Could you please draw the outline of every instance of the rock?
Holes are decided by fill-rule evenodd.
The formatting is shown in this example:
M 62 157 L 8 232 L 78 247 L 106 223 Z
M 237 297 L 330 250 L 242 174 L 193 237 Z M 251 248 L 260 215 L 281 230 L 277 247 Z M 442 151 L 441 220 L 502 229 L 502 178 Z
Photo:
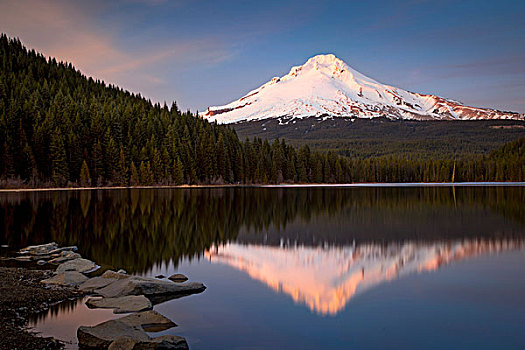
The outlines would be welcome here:
M 136 341 L 128 337 L 123 337 L 115 340 L 109 345 L 108 350 L 132 350 L 135 346 L 137 343 Z
M 28 262 L 33 260 L 34 259 L 30 256 L 22 256 L 14 258 L 14 260 L 22 262 Z
M 122 274 L 127 274 L 127 271 L 123 269 L 121 269 L 117 271 L 117 273 Z
M 86 276 L 79 272 L 75 271 L 65 271 L 54 276 L 50 278 L 43 280 L 42 283 L 46 284 L 50 284 L 68 286 L 76 286 L 80 284 L 88 279 Z
M 57 243 L 53 242 L 52 243 L 30 246 L 23 248 L 19 250 L 19 254 L 44 255 L 48 255 L 52 251 L 58 248 L 58 247 Z
M 58 266 L 56 270 L 57 273 L 61 273 L 67 271 L 87 272 L 96 268 L 97 266 L 95 263 L 89 260 L 82 258 L 77 258 L 79 259 L 70 260 L 63 263 Z
M 144 331 L 149 332 L 158 332 L 166 330 L 177 326 L 176 324 L 159 313 L 155 311 L 147 311 L 145 312 L 137 313 L 126 316 L 118 320 L 130 326 L 141 326 Z
M 186 295 L 203 292 L 206 288 L 202 283 L 194 282 L 181 284 L 170 281 L 164 281 L 151 278 L 131 276 L 129 278 L 117 281 L 103 288 L 96 290 L 95 292 L 105 297 L 116 297 L 128 295 L 143 295 L 147 296 L 164 295 L 175 295 L 179 294 Z
M 111 270 L 106 270 L 101 276 L 101 277 L 106 278 L 119 279 L 123 279 L 131 277 L 125 273 L 117 272 L 115 272 Z
M 60 253 L 59 256 L 49 261 L 49 263 L 55 264 L 59 264 L 63 263 L 67 261 L 81 258 L 81 256 L 80 254 L 69 251 L 64 251 Z
M 79 347 L 93 348 L 97 349 L 109 347 L 113 341 L 123 337 L 129 338 L 135 341 L 150 341 L 149 337 L 140 326 L 136 327 L 132 327 L 118 320 L 111 320 L 92 327 L 84 326 L 80 326 L 77 331 L 77 336 L 79 344 Z
M 168 277 L 168 279 L 174 282 L 184 282 L 188 280 L 188 279 L 189 278 L 184 275 L 179 273 L 177 274 L 173 274 L 172 276 Z
M 39 260 L 38 259 L 37 264 L 41 266 L 46 264 L 48 263 L 44 260 Z
M 152 304 L 149 299 L 142 295 L 138 296 L 132 295 L 134 296 L 128 296 L 113 298 L 91 298 L 86 301 L 86 305 L 91 308 L 113 308 L 115 313 L 121 313 L 138 312 L 152 309 Z
M 78 251 L 78 247 L 76 246 L 66 246 L 68 247 L 63 247 L 55 249 L 49 252 L 49 254 L 53 254 L 69 252 L 74 252 Z
M 103 278 L 102 276 L 98 276 L 98 277 L 91 278 L 80 285 L 79 284 L 79 289 L 86 292 L 93 292 L 94 290 L 102 288 L 118 280 L 117 279 Z
M 112 283 L 125 278 L 129 278 L 129 276 L 121 274 L 113 271 L 109 270 L 104 272 L 101 276 L 95 277 L 88 280 L 80 285 L 79 288 L 80 289 L 87 292 L 92 292 L 97 289 L 105 287 Z
M 155 311 L 147 311 L 131 315 L 115 320 L 107 321 L 92 327 L 80 326 L 77 331 L 77 336 L 80 348 L 97 348 L 126 349 L 187 349 L 188 347 L 184 338 L 175 336 L 163 336 L 156 338 L 149 337 L 146 331 L 151 332 L 150 327 L 152 326 L 161 327 L 156 329 L 166 330 L 176 325 L 171 321 Z

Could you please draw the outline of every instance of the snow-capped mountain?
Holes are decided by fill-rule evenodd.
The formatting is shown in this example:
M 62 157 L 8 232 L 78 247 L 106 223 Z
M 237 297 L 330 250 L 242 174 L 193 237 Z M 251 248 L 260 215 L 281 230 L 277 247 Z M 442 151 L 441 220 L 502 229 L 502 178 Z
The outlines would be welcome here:
M 525 114 L 464 106 L 459 102 L 432 95 L 415 93 L 380 83 L 356 71 L 332 54 L 318 55 L 309 59 L 304 65 L 293 67 L 288 74 L 282 77 L 275 77 L 265 84 L 228 105 L 208 108 L 201 116 L 211 121 L 222 123 L 231 123 L 281 117 L 300 118 L 315 116 L 328 116 L 360 118 L 386 117 L 396 119 L 430 120 L 435 119 L 458 120 L 499 119 L 514 119 L 525 120 Z

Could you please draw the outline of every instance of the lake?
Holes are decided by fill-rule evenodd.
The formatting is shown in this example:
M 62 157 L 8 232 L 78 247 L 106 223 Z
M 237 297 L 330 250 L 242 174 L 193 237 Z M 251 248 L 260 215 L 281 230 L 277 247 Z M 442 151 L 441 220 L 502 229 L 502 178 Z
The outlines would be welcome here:
M 162 333 L 185 336 L 191 349 L 346 349 L 351 348 L 522 349 L 525 338 L 525 186 L 390 186 L 366 187 L 303 187 L 97 190 L 0 193 L 0 239 L 9 249 L 54 241 L 61 246 L 78 245 L 80 254 L 105 268 L 124 269 L 131 273 L 148 276 L 169 275 L 179 272 L 208 286 L 204 292 L 155 305 L 155 309 L 179 325 Z M 76 347 L 76 329 L 81 325 L 93 325 L 117 316 L 106 310 L 87 310 L 82 300 L 57 306 L 33 321 L 32 326 L 41 333 L 68 341 L 71 348 Z

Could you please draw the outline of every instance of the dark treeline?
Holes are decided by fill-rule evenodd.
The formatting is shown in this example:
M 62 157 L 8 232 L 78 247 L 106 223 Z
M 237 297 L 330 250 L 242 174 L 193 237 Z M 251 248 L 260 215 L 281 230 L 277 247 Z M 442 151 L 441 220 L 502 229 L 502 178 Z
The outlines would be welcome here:
M 414 159 L 449 159 L 476 158 L 485 155 L 509 142 L 525 136 L 525 120 L 428 120 L 423 122 L 414 120 L 393 120 L 381 117 L 369 119 L 344 117 L 330 118 L 325 116 L 293 119 L 293 127 L 283 127 L 280 122 L 287 122 L 286 118 L 261 120 L 234 124 L 233 126 L 240 139 L 258 137 L 272 140 L 285 137 L 288 143 L 296 147 L 308 145 L 315 151 L 333 151 L 341 155 L 352 158 L 367 158 L 393 156 Z
M 0 73 L 0 187 L 139 185 L 158 185 L 244 183 L 275 183 L 288 182 L 311 183 L 368 182 L 522 181 L 525 175 L 524 140 L 519 140 L 489 156 L 467 160 L 411 160 L 399 157 L 359 159 L 343 157 L 334 152 L 313 152 L 306 146 L 297 149 L 278 139 L 270 143 L 266 140 L 256 139 L 241 142 L 234 131 L 228 127 L 209 123 L 189 112 L 181 112 L 174 102 L 171 106 L 155 104 L 141 96 L 84 76 L 70 64 L 54 61 L 24 47 L 19 40 L 2 35 L 0 39 L 1 68 Z
M 525 187 L 468 187 L 338 188 L 223 188 L 189 189 L 141 189 L 29 192 L 0 194 L 0 245 L 7 245 L 14 250 L 24 246 L 55 241 L 61 246 L 77 245 L 83 255 L 101 264 L 134 272 L 144 272 L 156 264 L 202 257 L 205 252 L 215 246 L 234 241 L 248 243 L 279 245 L 283 241 L 292 244 L 320 246 L 325 242 L 337 245 L 350 245 L 370 242 L 433 241 L 485 238 L 523 238 L 525 234 Z

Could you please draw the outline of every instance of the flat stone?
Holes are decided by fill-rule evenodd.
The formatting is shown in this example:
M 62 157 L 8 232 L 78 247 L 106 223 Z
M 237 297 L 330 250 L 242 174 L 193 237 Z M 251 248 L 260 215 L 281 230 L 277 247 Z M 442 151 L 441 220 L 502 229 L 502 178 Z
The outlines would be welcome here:
M 15 257 L 14 260 L 22 262 L 28 262 L 33 260 L 34 259 L 30 256 L 21 256 L 19 257 Z
M 49 252 L 49 254 L 53 254 L 69 252 L 74 252 L 78 251 L 78 247 L 76 246 L 66 246 L 68 247 L 63 247 L 55 249 Z
M 147 296 L 164 295 L 173 295 L 182 294 L 186 295 L 203 292 L 206 287 L 201 283 L 197 282 L 185 283 L 177 283 L 170 281 L 166 281 L 150 278 L 134 276 L 130 276 L 129 278 L 117 281 L 103 288 L 96 290 L 95 292 L 105 297 L 116 297 L 128 295 L 143 295 Z
M 48 263 L 44 260 L 39 260 L 38 259 L 37 264 L 41 266 L 46 264 Z
M 65 271 L 54 276 L 50 278 L 43 280 L 42 283 L 46 284 L 50 284 L 68 286 L 76 286 L 80 284 L 88 279 L 86 276 L 79 272 L 75 271 Z
M 91 298 L 86 301 L 86 305 L 91 308 L 110 308 L 114 309 L 113 313 L 121 313 L 138 312 L 152 309 L 152 304 L 149 299 L 142 295 L 138 296 L 132 295 L 134 296 L 128 296 L 113 298 Z
M 40 245 L 35 245 L 26 247 L 19 250 L 19 254 L 43 255 L 47 255 L 52 251 L 58 248 L 58 247 L 57 243 L 54 242 Z
M 164 325 L 168 328 L 161 328 L 164 330 L 173 327 L 174 323 L 155 311 L 148 311 L 130 315 L 116 320 L 107 321 L 92 327 L 80 326 L 77 331 L 77 336 L 80 348 L 107 348 L 112 346 L 112 349 L 188 349 L 187 344 L 184 338 L 173 336 L 163 336 L 156 338 L 152 338 L 146 333 L 149 325 Z M 134 343 L 133 347 L 130 346 Z
M 179 274 L 173 274 L 172 276 L 168 277 L 168 279 L 174 282 L 184 282 L 188 280 L 188 277 L 182 274 L 178 273 Z
M 81 284 L 78 289 L 88 292 L 92 292 L 96 290 L 107 286 L 121 279 L 129 278 L 129 275 L 125 275 L 109 270 L 105 272 L 100 276 L 94 277 Z
M 140 326 L 147 332 L 158 332 L 166 330 L 177 326 L 176 324 L 159 313 L 155 311 L 144 311 L 146 312 L 135 313 L 124 317 L 118 320 L 132 327 L 136 326 Z
M 98 266 L 95 263 L 89 260 L 82 258 L 77 258 L 79 259 L 70 260 L 63 263 L 58 266 L 56 270 L 57 273 L 68 271 L 86 272 L 94 269 Z
M 105 278 L 98 276 L 99 277 L 94 277 L 89 279 L 80 285 L 79 284 L 79 289 L 86 292 L 93 292 L 94 290 L 102 288 L 116 281 L 117 281 L 117 279 L 113 279 Z
M 81 258 L 81 255 L 77 253 L 69 251 L 64 251 L 59 254 L 59 256 L 54 258 L 54 259 L 49 260 L 49 263 L 56 264 L 61 264 L 67 261 Z

